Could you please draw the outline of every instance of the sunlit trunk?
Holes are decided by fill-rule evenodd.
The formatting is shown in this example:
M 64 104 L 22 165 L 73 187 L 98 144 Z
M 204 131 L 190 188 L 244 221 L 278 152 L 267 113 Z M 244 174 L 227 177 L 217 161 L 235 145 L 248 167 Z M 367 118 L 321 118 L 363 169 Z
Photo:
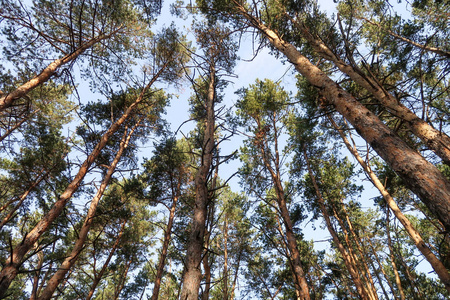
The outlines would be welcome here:
M 205 230 L 207 213 L 208 195 L 208 190 L 207 183 L 212 161 L 213 151 L 215 146 L 214 139 L 214 123 L 215 113 L 214 109 L 215 91 L 215 68 L 211 64 L 209 74 L 208 93 L 206 101 L 206 115 L 207 117 L 202 150 L 201 164 L 197 172 L 195 180 L 195 192 L 194 215 L 192 221 L 192 225 L 188 243 L 185 264 L 185 274 L 184 272 L 181 294 L 181 300 L 197 300 L 198 298 L 200 284 L 202 276 L 200 269 L 203 251 Z
M 383 123 L 380 119 L 313 64 L 292 45 L 285 41 L 256 18 L 248 14 L 245 8 L 235 2 L 240 13 L 246 18 L 250 25 L 259 30 L 275 48 L 285 55 L 288 60 L 295 66 L 296 70 L 308 80 L 310 84 L 316 87 L 324 97 L 323 104 L 332 106 L 349 121 L 358 132 L 403 180 L 406 186 L 414 192 L 430 210 L 433 214 L 441 220 L 447 230 L 450 230 L 450 182 L 437 168 L 412 149 Z
M 426 244 L 418 231 L 414 227 L 406 216 L 401 211 L 397 204 L 376 175 L 371 169 L 370 167 L 359 154 L 355 146 L 350 143 L 342 129 L 337 126 L 333 119 L 329 116 L 328 118 L 333 126 L 338 132 L 347 148 L 352 154 L 369 177 L 374 186 L 377 188 L 389 207 L 405 229 L 413 241 L 417 248 L 424 256 L 430 264 L 448 291 L 450 292 L 450 274 L 444 265 L 436 256 Z
M 8 288 L 13 280 L 16 276 L 26 254 L 31 248 L 34 243 L 46 232 L 53 222 L 61 213 L 72 196 L 78 189 L 91 166 L 100 154 L 110 138 L 132 114 L 137 105 L 143 101 L 145 93 L 162 73 L 167 65 L 165 65 L 152 79 L 146 87 L 141 92 L 141 93 L 134 103 L 129 106 L 123 114 L 106 132 L 100 139 L 96 146 L 81 166 L 77 174 L 49 211 L 38 223 L 22 240 L 20 244 L 16 246 L 10 256 L 7 260 L 0 274 L 0 299 L 4 298 Z
M 111 164 L 108 168 L 105 176 L 96 194 L 92 200 L 84 222 L 78 234 L 78 237 L 70 254 L 65 259 L 57 271 L 47 283 L 46 287 L 39 296 L 37 300 L 47 300 L 51 298 L 56 289 L 67 273 L 73 266 L 77 260 L 79 255 L 83 249 L 89 231 L 93 222 L 98 205 L 108 185 L 125 149 L 127 148 L 134 131 L 139 124 L 139 121 L 130 131 L 126 130 L 125 131 L 118 150 Z
M 92 283 L 91 287 L 85 300 L 90 300 L 94 294 L 94 293 L 104 274 L 119 244 L 124 231 L 127 220 L 124 220 L 121 225 L 121 227 L 117 237 L 102 267 L 100 271 L 100 272 L 97 273 L 93 272 L 96 274 Z

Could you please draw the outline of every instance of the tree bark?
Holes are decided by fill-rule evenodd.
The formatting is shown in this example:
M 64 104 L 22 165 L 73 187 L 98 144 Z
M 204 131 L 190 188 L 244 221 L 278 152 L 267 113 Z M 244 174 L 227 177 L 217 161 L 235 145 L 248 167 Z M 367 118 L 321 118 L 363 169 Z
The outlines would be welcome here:
M 146 87 L 141 91 L 139 96 L 134 103 L 129 106 L 124 113 L 107 131 L 102 137 L 92 152 L 83 163 L 75 177 L 58 199 L 50 210 L 26 236 L 19 245 L 15 247 L 11 255 L 6 261 L 5 265 L 0 274 L 0 299 L 4 298 L 7 290 L 12 281 L 16 276 L 26 254 L 43 233 L 46 232 L 55 219 L 60 215 L 67 203 L 78 188 L 88 171 L 90 167 L 95 161 L 110 138 L 133 112 L 137 105 L 143 101 L 145 93 L 162 73 L 167 65 L 167 63 L 152 79 Z
M 304 155 L 306 162 L 307 168 L 311 178 L 316 194 L 318 201 L 319 207 L 326 223 L 327 228 L 331 235 L 336 246 L 341 254 L 347 269 L 349 272 L 360 298 L 364 300 L 369 300 L 371 299 L 366 290 L 360 278 L 357 268 L 351 258 L 349 254 L 341 242 L 331 222 L 330 217 L 326 208 L 325 203 L 314 175 L 310 166 L 309 160 L 305 149 Z
M 124 220 L 121 225 L 121 227 L 118 235 L 111 249 L 109 254 L 102 267 L 102 268 L 99 273 L 95 275 L 91 288 L 88 293 L 85 300 L 90 300 L 92 297 L 105 272 L 107 267 L 113 256 L 120 242 L 120 240 L 123 234 L 127 220 Z
M 389 207 L 405 229 L 413 241 L 417 248 L 427 260 L 435 271 L 438 276 L 448 291 L 450 292 L 450 274 L 444 265 L 436 256 L 426 244 L 418 231 L 417 231 L 409 220 L 402 212 L 393 198 L 389 193 L 376 175 L 371 169 L 370 167 L 359 154 L 356 148 L 351 145 L 344 132 L 334 121 L 329 115 L 328 118 L 333 126 L 338 132 L 347 148 L 359 163 L 375 187 L 377 188 Z
M 374 294 L 372 287 L 371 282 L 368 277 L 366 272 L 366 266 L 364 266 L 364 262 L 354 251 L 353 246 L 350 240 L 348 232 L 343 221 L 337 213 L 336 209 L 333 207 L 334 218 L 337 220 L 340 225 L 344 238 L 345 242 L 347 246 L 347 251 L 352 264 L 355 268 L 360 277 L 359 277 L 363 285 L 363 288 L 369 299 L 374 300 L 378 300 L 378 295 L 377 297 L 376 291 Z
M 178 200 L 178 196 L 174 196 L 170 210 L 168 223 L 165 232 L 163 245 L 161 255 L 159 259 L 158 267 L 153 289 L 152 296 L 151 300 L 157 300 L 159 296 L 159 292 L 162 278 L 164 270 L 165 264 L 172 232 L 173 223 L 175 218 L 175 213 L 176 207 Z
M 18 100 L 26 95 L 32 90 L 38 86 L 49 80 L 52 75 L 62 66 L 76 59 L 80 55 L 95 44 L 112 36 L 122 29 L 120 27 L 108 35 L 102 35 L 92 39 L 82 45 L 72 53 L 68 54 L 61 58 L 55 60 L 51 63 L 38 75 L 32 79 L 22 85 L 13 91 L 5 95 L 0 97 L 0 111 L 2 111 L 9 107 L 13 105 L 14 101 Z
M 119 149 L 110 166 L 109 166 L 105 176 L 96 194 L 92 200 L 84 222 L 79 232 L 78 238 L 70 254 L 65 259 L 57 271 L 47 283 L 47 285 L 38 298 L 38 300 L 47 300 L 51 298 L 56 289 L 67 273 L 70 270 L 77 260 L 79 255 L 83 249 L 89 231 L 93 222 L 98 205 L 104 193 L 121 158 L 124 151 L 128 146 L 130 140 L 135 130 L 139 125 L 139 121 L 129 132 L 125 130 L 123 137 L 120 143 Z
M 342 72 L 347 75 L 356 83 L 365 89 L 370 93 L 392 114 L 405 122 L 414 134 L 418 137 L 443 160 L 446 164 L 450 165 L 450 138 L 447 134 L 436 129 L 430 124 L 420 118 L 403 104 L 399 102 L 397 98 L 386 90 L 380 82 L 373 76 L 369 75 L 365 75 L 363 71 L 355 64 L 348 64 L 341 59 L 320 39 L 311 34 L 308 28 L 302 24 L 291 19 L 301 31 L 303 36 L 320 56 L 330 61 Z
M 371 248 L 374 255 L 376 261 L 379 267 L 379 269 L 383 275 L 388 285 L 395 300 L 399 299 L 398 298 L 396 295 L 394 288 L 389 278 L 386 273 L 382 264 L 377 254 L 376 250 L 373 245 L 370 239 L 368 239 L 368 242 Z M 389 297 L 386 297 L 386 299 L 389 299 Z M 380 285 L 382 285 L 381 282 Z
M 214 138 L 215 120 L 214 102 L 215 100 L 215 68 L 211 63 L 209 73 L 208 93 L 206 101 L 206 126 L 203 141 L 201 164 L 195 178 L 195 188 L 196 194 L 193 220 L 187 250 L 181 294 L 181 300 L 197 300 L 198 298 L 200 284 L 202 276 L 200 268 L 202 257 L 205 231 L 208 199 L 208 190 L 207 183 L 212 161 L 213 150 L 215 146 Z
M 228 216 L 226 212 L 224 218 L 225 218 L 223 226 L 224 230 L 224 236 L 223 240 L 224 250 L 224 257 L 223 276 L 223 287 L 224 285 L 223 292 L 223 300 L 228 300 Z
M 272 125 L 275 131 L 274 135 L 275 159 L 274 161 L 275 171 L 268 160 L 268 156 L 265 149 L 268 149 L 268 145 L 266 145 L 262 142 L 259 147 L 265 169 L 269 172 L 276 192 L 278 208 L 285 228 L 285 234 L 289 251 L 288 254 L 288 258 L 292 263 L 294 277 L 296 288 L 300 300 L 310 300 L 309 288 L 307 283 L 305 273 L 300 258 L 300 254 L 297 245 L 297 241 L 293 230 L 293 226 L 287 206 L 284 190 L 281 181 L 280 168 L 280 160 L 278 148 L 278 134 L 276 131 L 276 125 L 274 121 Z M 259 123 L 257 127 L 262 127 Z
M 246 10 L 235 1 L 238 10 L 251 25 L 262 33 L 274 47 L 286 56 L 300 74 L 304 76 L 311 84 L 317 88 L 324 97 L 324 104 L 332 106 L 349 121 L 358 132 L 403 180 L 406 186 L 414 192 L 438 219 L 442 221 L 447 231 L 450 231 L 450 183 L 437 168 L 412 149 L 383 123 L 380 119 L 341 87 L 299 52 L 293 45 L 288 43 L 281 38 L 272 30 L 252 16 L 248 14 Z
M 389 225 L 390 227 L 389 220 L 389 209 L 390 208 L 386 207 L 386 227 L 387 239 L 389 251 L 389 255 L 394 274 L 396 283 L 398 288 L 401 300 L 405 300 L 406 299 L 401 282 L 398 270 L 395 261 L 395 257 L 390 235 L 390 230 Z

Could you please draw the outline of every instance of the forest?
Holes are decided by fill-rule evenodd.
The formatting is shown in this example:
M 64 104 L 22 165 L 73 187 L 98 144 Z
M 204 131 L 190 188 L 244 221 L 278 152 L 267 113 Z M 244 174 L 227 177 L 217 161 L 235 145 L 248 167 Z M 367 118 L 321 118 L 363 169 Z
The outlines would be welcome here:
M 445 0 L 179 0 L 0 0 L 0 299 L 19 300 L 78 299 L 175 300 L 292 299 L 303 300 L 326 299 L 397 300 L 450 299 L 450 4 Z

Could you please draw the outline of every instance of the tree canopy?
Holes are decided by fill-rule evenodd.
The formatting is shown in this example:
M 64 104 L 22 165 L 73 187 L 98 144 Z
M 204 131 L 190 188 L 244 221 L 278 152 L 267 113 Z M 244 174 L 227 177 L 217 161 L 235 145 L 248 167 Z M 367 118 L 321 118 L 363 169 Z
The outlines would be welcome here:
M 154 0 L 32 0 L 0 0 L 0 299 L 180 299 L 184 300 L 231 299 L 444 299 L 450 296 L 450 42 L 450 6 L 444 1 L 347 0 L 343 1 L 284 0 L 168 1 Z

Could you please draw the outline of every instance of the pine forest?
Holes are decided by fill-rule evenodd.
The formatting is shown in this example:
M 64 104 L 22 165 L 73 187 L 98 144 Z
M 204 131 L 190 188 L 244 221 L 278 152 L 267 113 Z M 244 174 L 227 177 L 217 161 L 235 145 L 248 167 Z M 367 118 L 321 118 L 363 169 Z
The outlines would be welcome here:
M 0 299 L 17 300 L 81 299 L 90 300 L 205 300 L 284 299 L 439 300 L 450 299 L 450 2 L 446 0 L 35 0 L 0 0 Z

